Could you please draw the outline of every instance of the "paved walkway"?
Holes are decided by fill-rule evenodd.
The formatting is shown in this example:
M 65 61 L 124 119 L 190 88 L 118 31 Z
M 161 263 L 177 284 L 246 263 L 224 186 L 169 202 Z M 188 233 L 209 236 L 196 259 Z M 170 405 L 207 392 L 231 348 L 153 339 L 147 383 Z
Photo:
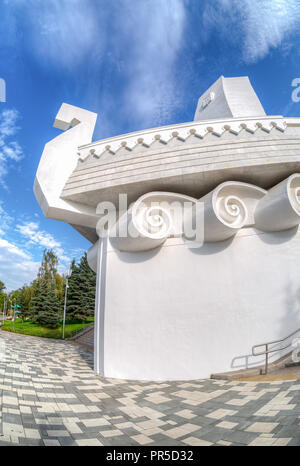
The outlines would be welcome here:
M 1 331 L 0 339 L 0 413 L 2 409 L 2 426 L 4 435 L 0 437 L 0 445 L 23 444 L 28 445 L 154 445 L 159 446 L 178 445 L 300 445 L 300 381 L 264 382 L 231 382 L 208 380 L 200 380 L 189 382 L 140 382 L 105 379 L 95 375 L 92 370 L 92 353 L 80 347 L 67 342 L 54 341 L 13 334 Z

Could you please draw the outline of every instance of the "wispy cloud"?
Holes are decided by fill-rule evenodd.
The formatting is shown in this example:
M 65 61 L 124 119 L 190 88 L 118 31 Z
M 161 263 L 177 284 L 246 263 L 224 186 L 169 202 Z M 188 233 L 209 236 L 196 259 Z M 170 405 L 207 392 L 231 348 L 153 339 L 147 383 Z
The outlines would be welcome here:
M 5 177 L 7 174 L 12 163 L 15 162 L 19 162 L 23 156 L 23 152 L 21 146 L 15 138 L 17 131 L 18 133 L 19 128 L 17 123 L 19 118 L 19 114 L 16 110 L 12 109 L 5 109 L 0 114 L 0 185 L 5 186 Z
M 0 236 L 5 234 L 5 232 L 9 227 L 11 224 L 13 220 L 13 219 L 4 209 L 3 205 L 3 201 L 0 201 Z
M 71 260 L 65 253 L 63 248 L 60 242 L 56 240 L 52 235 L 44 231 L 39 229 L 39 225 L 37 222 L 29 221 L 22 224 L 16 225 L 16 230 L 24 237 L 28 240 L 29 244 L 32 244 L 41 248 L 53 249 L 55 253 L 60 261 L 69 263 Z
M 95 7 L 95 2 L 88 0 L 82 2 L 82 0 L 53 0 L 45 2 L 44 0 L 22 0 L 18 2 L 19 6 L 23 5 L 23 11 L 29 21 L 30 27 L 29 34 L 32 44 L 39 56 L 40 60 L 50 60 L 54 63 L 64 66 L 74 68 L 91 53 L 92 48 L 103 45 L 103 38 Z
M 0 278 L 5 284 L 8 290 L 16 289 L 26 283 L 30 283 L 36 275 L 39 266 L 39 262 L 33 260 L 30 255 L 21 249 L 15 244 L 6 240 L 7 239 L 0 238 Z
M 17 247 L 15 244 L 11 243 L 5 239 L 0 238 L 0 248 L 5 248 L 8 253 L 17 256 L 21 257 L 22 259 L 29 260 L 30 258 L 30 256 L 25 252 Z
M 281 46 L 284 40 L 288 40 L 290 35 L 299 28 L 300 22 L 300 5 L 298 0 L 217 0 L 213 3 L 208 3 L 205 10 L 206 22 L 208 28 L 215 27 L 223 34 L 225 40 L 233 41 L 241 47 L 243 60 L 247 63 L 253 63 L 263 58 L 273 49 Z
M 238 52 L 237 58 L 247 63 L 254 63 L 263 58 L 273 49 L 281 47 L 283 55 L 290 50 L 288 42 L 291 34 L 298 31 L 300 23 L 300 7 L 299 0 L 207 0 L 200 1 L 186 0 L 115 0 L 111 2 L 104 0 L 10 0 L 5 2 L 5 22 L 10 25 L 10 31 L 16 43 L 22 38 L 22 45 L 36 60 L 38 65 L 59 70 L 76 76 L 76 85 L 81 86 L 80 95 L 99 107 L 102 137 L 117 134 L 119 129 L 129 130 L 169 123 L 184 104 L 188 90 L 182 78 L 184 68 L 189 68 L 192 75 L 205 75 L 206 71 L 190 61 L 188 53 L 195 43 L 203 44 L 202 50 L 208 55 L 211 51 L 209 41 L 213 34 L 232 44 L 233 49 Z M 187 53 L 186 63 L 183 53 L 184 49 Z
M 3 201 L 0 201 L 0 278 L 5 284 L 8 291 L 19 288 L 21 286 L 25 283 L 29 284 L 35 277 L 39 266 L 39 262 L 33 258 L 33 256 L 30 251 L 21 244 L 16 243 L 23 243 L 16 238 L 13 241 L 12 237 L 14 218 L 5 211 L 4 205 Z
M 128 38 L 132 38 L 127 55 L 127 86 L 124 92 L 124 106 L 130 109 L 132 121 L 136 121 L 143 126 L 170 122 L 173 114 L 179 106 L 183 97 L 180 91 L 180 84 L 177 80 L 176 65 L 176 60 L 182 44 L 186 18 L 183 0 L 174 0 L 170 2 L 163 0 L 156 0 L 152 2 L 142 2 L 134 3 L 131 10 L 125 8 L 121 9 L 120 14 L 123 19 L 121 27 L 121 40 L 128 42 Z
M 8 290 L 16 289 L 20 287 L 25 283 L 30 284 L 35 277 L 42 258 L 43 249 L 53 249 L 59 260 L 58 269 L 59 273 L 65 273 L 68 268 L 73 257 L 77 259 L 83 254 L 83 250 L 76 249 L 72 248 L 67 251 L 60 241 L 56 240 L 53 235 L 41 229 L 38 222 L 30 220 L 23 221 L 16 224 L 16 220 L 5 211 L 4 203 L 0 200 L 0 278 L 5 284 Z
M 55 248 L 60 247 L 60 243 L 54 239 L 52 235 L 48 233 L 43 231 L 39 231 L 39 224 L 35 222 L 25 222 L 27 223 L 20 224 L 16 226 L 16 230 L 24 236 L 30 240 L 28 242 L 38 244 L 43 247 L 50 248 Z
M 92 76 L 104 85 L 105 97 L 101 102 L 101 110 L 104 126 L 110 124 L 105 120 L 105 111 L 112 107 L 118 108 L 117 115 L 137 126 L 145 126 L 168 122 L 174 112 L 180 105 L 180 95 L 175 64 L 177 55 L 182 43 L 186 17 L 185 0 L 145 0 L 141 1 L 123 0 L 115 0 L 111 3 L 104 0 L 52 0 L 47 2 L 43 0 L 11 0 L 6 4 L 10 11 L 15 31 L 27 24 L 25 45 L 36 58 L 39 65 L 50 66 L 75 73 L 84 65 L 87 79 Z M 114 90 L 110 88 L 111 80 L 115 82 Z M 122 87 L 118 83 L 118 75 L 122 80 Z M 15 34 L 15 41 L 19 40 L 20 35 Z

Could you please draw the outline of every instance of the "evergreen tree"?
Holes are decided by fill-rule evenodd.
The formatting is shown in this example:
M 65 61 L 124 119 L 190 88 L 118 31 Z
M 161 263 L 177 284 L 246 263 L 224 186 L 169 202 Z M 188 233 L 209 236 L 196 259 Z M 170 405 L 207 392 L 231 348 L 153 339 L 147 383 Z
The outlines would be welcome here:
M 81 311 L 83 316 L 85 316 L 85 319 L 93 315 L 95 307 L 96 280 L 96 275 L 89 266 L 87 259 L 87 254 L 85 253 L 82 257 L 79 264 L 81 281 L 80 279 L 80 291 Z
M 65 283 L 66 281 L 64 276 L 62 276 L 57 273 L 55 279 L 55 289 L 57 297 L 59 301 L 61 316 L 63 312 L 64 303 L 65 285 Z
M 72 274 L 69 280 L 69 284 L 67 306 L 67 321 L 76 320 L 82 322 L 86 321 L 88 317 L 92 316 L 94 312 L 96 284 L 96 275 L 89 267 L 86 254 L 85 253 L 77 266 L 74 260 L 71 265 Z
M 24 322 L 24 319 L 29 317 L 30 316 L 31 306 L 31 301 L 33 293 L 32 287 L 24 285 L 19 291 L 19 296 L 17 304 L 18 304 L 22 307 L 20 308 L 21 314 L 22 322 Z
M 68 281 L 67 300 L 66 319 L 67 321 L 80 320 L 80 308 L 81 304 L 80 295 L 80 268 L 76 265 L 75 260 L 73 260 L 70 268 L 72 273 Z
M 40 299 L 40 291 L 41 279 L 35 279 L 32 283 L 32 296 L 30 305 L 30 309 L 28 314 L 30 319 L 33 323 L 36 323 L 36 319 L 38 314 Z
M 54 281 L 49 282 L 47 276 L 43 276 L 36 284 L 37 288 L 35 291 L 35 295 L 32 299 L 32 310 L 33 320 L 43 326 L 53 328 L 57 327 L 59 320 L 59 301 L 55 291 Z
M 56 327 L 62 316 L 65 286 L 65 277 L 59 275 L 57 271 L 58 259 L 52 250 L 44 250 L 43 258 L 36 278 L 29 287 L 25 285 L 18 290 L 9 293 L 8 298 L 8 308 L 10 303 L 15 303 L 20 305 L 21 316 L 22 320 L 29 318 L 33 322 L 52 327 Z M 77 265 L 74 259 L 71 265 L 72 274 L 69 281 L 67 304 L 66 320 L 83 322 L 94 313 L 96 282 L 96 275 L 90 268 L 87 261 L 87 256 L 85 253 Z M 5 286 L 0 280 L 0 305 L 7 295 L 3 292 Z
M 57 271 L 58 259 L 53 251 L 54 250 L 44 250 L 43 257 L 40 268 L 39 269 L 37 278 L 40 279 L 44 277 L 46 277 L 49 281 L 54 280 L 52 281 L 56 282 L 57 275 Z
M 31 300 L 30 315 L 32 321 L 50 327 L 56 327 L 61 317 L 62 307 L 61 278 L 57 272 L 58 259 L 57 258 L 52 250 L 44 250 L 43 259 L 40 266 L 36 280 L 33 283 L 33 296 Z
M 5 292 L 6 287 L 4 283 L 0 280 L 0 311 L 3 310 L 4 303 L 7 296 Z

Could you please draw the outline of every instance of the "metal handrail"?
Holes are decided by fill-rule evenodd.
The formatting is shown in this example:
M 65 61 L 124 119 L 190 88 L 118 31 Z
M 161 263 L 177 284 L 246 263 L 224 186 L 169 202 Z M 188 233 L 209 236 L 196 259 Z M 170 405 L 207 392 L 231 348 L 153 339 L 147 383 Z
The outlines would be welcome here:
M 290 334 L 284 338 L 277 340 L 272 341 L 265 343 L 254 345 L 252 348 L 252 355 L 255 356 L 265 355 L 265 374 L 269 373 L 268 372 L 268 363 L 269 365 L 268 358 L 270 353 L 284 350 L 291 346 L 291 342 L 285 346 L 278 348 L 273 349 L 269 349 L 269 345 L 281 343 L 290 338 L 296 334 L 300 331 L 300 327 L 298 329 Z M 265 347 L 265 351 L 262 351 L 257 353 L 256 354 L 255 349 L 261 347 Z

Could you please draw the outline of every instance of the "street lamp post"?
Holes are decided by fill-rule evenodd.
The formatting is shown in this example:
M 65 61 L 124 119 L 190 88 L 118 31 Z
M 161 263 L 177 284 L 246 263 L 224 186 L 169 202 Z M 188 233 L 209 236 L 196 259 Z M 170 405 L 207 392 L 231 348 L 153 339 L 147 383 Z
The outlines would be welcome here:
M 66 338 L 65 337 L 65 328 L 66 312 L 67 296 L 67 292 L 69 285 L 68 286 L 68 281 L 71 276 L 72 272 L 71 268 L 67 273 L 66 276 L 65 296 L 64 301 L 64 309 L 63 322 L 63 326 L 62 339 Z

